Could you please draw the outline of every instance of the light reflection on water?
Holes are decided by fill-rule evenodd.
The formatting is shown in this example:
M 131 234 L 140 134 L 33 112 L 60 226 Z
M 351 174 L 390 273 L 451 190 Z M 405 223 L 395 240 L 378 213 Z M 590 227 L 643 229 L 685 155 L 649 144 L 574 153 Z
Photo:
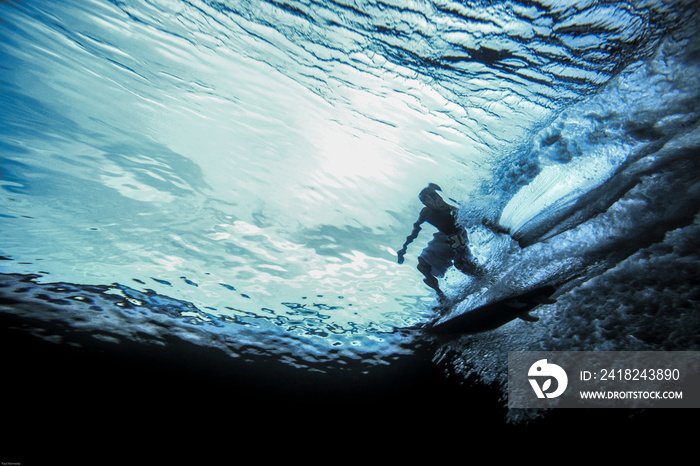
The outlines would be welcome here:
M 433 300 L 413 266 L 422 246 L 416 244 L 400 267 L 393 251 L 402 244 L 421 206 L 415 195 L 429 182 L 439 183 L 447 195 L 473 207 L 474 215 L 495 214 L 541 168 L 517 148 L 565 107 L 610 80 L 616 70 L 653 45 L 658 32 L 647 25 L 649 14 L 631 9 L 612 21 L 608 7 L 590 4 L 586 13 L 555 7 L 544 13 L 530 4 L 447 6 L 430 2 L 401 2 L 386 8 L 371 3 L 355 8 L 320 1 L 312 13 L 301 3 L 296 10 L 269 3 L 150 1 L 127 3 L 69 1 L 2 5 L 1 118 L 3 239 L 0 273 L 42 273 L 41 281 L 135 287 L 134 293 L 149 290 L 216 316 L 258 318 L 291 335 L 350 334 L 353 342 L 384 338 L 385 333 L 426 320 Z M 578 21 L 603 20 L 586 40 L 571 40 Z M 521 218 L 524 194 L 511 223 L 523 225 L 541 211 Z M 490 257 L 506 255 L 502 249 L 488 251 Z
M 69 3 L 39 6 L 33 19 L 23 8 L 3 7 L 12 28 L 3 51 L 14 59 L 12 89 L 17 99 L 10 109 L 34 108 L 33 120 L 18 118 L 6 127 L 12 138 L 7 155 L 22 162 L 4 172 L 10 183 L 17 183 L 12 199 L 4 198 L 10 218 L 3 227 L 8 237 L 3 252 L 14 260 L 2 263 L 4 273 L 45 273 L 41 281 L 98 284 L 119 283 L 168 295 L 225 317 L 235 309 L 258 315 L 293 312 L 285 303 L 309 303 L 330 308 L 322 324 L 372 333 L 374 328 L 388 329 L 421 320 L 428 307 L 416 309 L 399 304 L 403 297 L 426 295 L 414 269 L 396 265 L 392 250 L 403 238 L 415 212 L 415 194 L 429 173 L 439 176 L 450 168 L 404 149 L 406 133 L 429 117 L 406 106 L 413 96 L 394 89 L 382 70 L 355 70 L 353 81 L 336 86 L 337 96 L 325 94 L 323 99 L 281 72 L 276 49 L 259 42 L 273 63 L 248 57 L 240 43 L 252 38 L 219 30 L 218 36 L 204 36 L 193 26 L 185 31 L 166 14 L 155 22 L 148 10 L 156 5 L 126 6 Z M 32 36 L 34 46 L 21 47 L 24 36 Z

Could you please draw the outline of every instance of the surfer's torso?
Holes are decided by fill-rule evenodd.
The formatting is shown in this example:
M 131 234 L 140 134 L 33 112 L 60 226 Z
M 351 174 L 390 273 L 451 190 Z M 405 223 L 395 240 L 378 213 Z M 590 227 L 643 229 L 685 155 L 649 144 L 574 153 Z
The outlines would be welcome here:
M 446 204 L 444 207 L 424 207 L 420 213 L 418 223 L 426 222 L 434 226 L 441 232 L 448 236 L 454 236 L 462 233 L 461 229 L 457 226 L 455 218 L 455 209 Z

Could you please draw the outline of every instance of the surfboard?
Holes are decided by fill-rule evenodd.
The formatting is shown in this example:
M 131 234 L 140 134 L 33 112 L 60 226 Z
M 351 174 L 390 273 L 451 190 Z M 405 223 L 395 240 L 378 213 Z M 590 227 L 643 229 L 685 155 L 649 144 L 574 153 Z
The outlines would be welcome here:
M 463 334 L 483 332 L 497 328 L 517 318 L 529 321 L 537 321 L 536 317 L 531 316 L 529 312 L 544 304 L 551 304 L 555 302 L 551 297 L 558 290 L 555 286 L 547 284 L 533 288 L 521 293 L 510 295 L 498 300 L 474 307 L 454 317 L 443 320 L 442 318 L 425 327 L 425 331 L 436 334 Z M 462 303 L 456 303 L 454 307 Z

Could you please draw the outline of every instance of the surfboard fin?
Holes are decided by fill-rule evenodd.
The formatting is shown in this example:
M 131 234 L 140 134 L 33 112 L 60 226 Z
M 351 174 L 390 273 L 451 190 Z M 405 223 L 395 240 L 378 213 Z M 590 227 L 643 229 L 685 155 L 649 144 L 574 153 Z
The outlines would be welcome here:
M 531 315 L 527 312 L 520 314 L 518 317 L 523 320 L 526 321 L 531 322 L 535 322 L 539 321 L 539 318 L 535 316 Z

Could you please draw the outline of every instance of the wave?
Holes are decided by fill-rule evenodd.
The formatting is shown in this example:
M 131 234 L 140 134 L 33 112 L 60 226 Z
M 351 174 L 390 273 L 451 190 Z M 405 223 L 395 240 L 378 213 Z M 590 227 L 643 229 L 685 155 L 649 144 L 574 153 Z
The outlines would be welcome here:
M 220 349 L 233 358 L 281 360 L 302 370 L 332 372 L 359 361 L 361 367 L 389 364 L 428 342 L 456 373 L 504 388 L 507 350 L 534 349 L 694 349 L 697 256 L 698 168 L 698 42 L 694 35 L 698 9 L 692 1 L 589 2 L 405 1 L 153 1 L 133 2 L 1 2 L 0 139 L 3 313 L 32 319 L 31 332 L 52 340 L 77 329 L 96 340 L 164 345 L 171 338 Z M 435 315 L 433 299 L 412 267 L 396 264 L 396 252 L 420 210 L 417 194 L 429 182 L 437 182 L 458 205 L 475 256 L 490 274 L 481 281 L 450 270 L 441 286 L 461 303 L 446 316 Z M 561 285 L 556 304 L 541 308 L 539 323 L 514 322 L 489 333 L 436 341 L 416 330 L 424 322 L 456 316 L 474 306 L 543 283 Z M 511 235 L 494 235 L 483 227 L 484 217 L 509 230 Z

